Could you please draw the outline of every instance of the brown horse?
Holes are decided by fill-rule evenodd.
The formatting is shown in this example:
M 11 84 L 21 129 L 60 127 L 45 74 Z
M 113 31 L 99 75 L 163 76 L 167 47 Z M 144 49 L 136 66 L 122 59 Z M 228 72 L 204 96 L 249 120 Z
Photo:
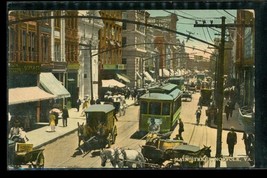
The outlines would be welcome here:
M 81 126 L 79 122 L 77 122 L 78 126 L 78 146 L 79 148 L 82 140 L 85 144 L 85 140 L 86 141 L 93 135 L 90 133 L 93 133 L 89 130 L 91 130 L 90 127 L 89 127 L 83 123 L 82 122 Z

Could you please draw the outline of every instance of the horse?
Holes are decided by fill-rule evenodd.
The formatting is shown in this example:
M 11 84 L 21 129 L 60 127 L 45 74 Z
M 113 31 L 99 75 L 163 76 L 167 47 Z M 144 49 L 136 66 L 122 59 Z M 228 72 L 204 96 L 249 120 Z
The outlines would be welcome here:
M 88 130 L 87 126 L 82 123 L 80 126 L 79 122 L 77 122 L 78 126 L 78 146 L 79 148 L 82 140 L 84 142 L 90 138 L 90 136 L 91 136 L 89 131 Z
M 136 168 L 142 168 L 144 167 L 145 159 L 142 153 L 138 151 L 130 149 L 126 149 L 116 148 L 115 151 L 115 161 L 119 168 L 124 168 L 122 167 L 127 166 L 129 168 L 133 168 L 133 165 L 136 165 Z
M 104 149 L 100 151 L 101 165 L 103 167 L 107 166 L 106 165 L 107 160 L 110 160 L 111 163 L 114 168 L 116 168 L 117 163 L 116 165 L 115 154 L 115 149 L 111 148 L 106 148 L 108 149 Z

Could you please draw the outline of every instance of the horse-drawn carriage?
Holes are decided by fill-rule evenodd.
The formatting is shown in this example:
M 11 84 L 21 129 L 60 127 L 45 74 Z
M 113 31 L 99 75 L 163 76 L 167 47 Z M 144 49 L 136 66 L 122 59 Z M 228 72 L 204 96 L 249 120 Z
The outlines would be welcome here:
M 201 149 L 198 147 L 193 145 L 189 145 L 185 142 L 183 140 L 163 139 L 161 137 L 155 136 L 151 135 L 153 136 L 148 136 L 147 139 L 146 144 L 142 146 L 142 151 L 141 151 L 144 156 L 146 160 L 146 164 L 149 168 L 149 166 L 159 168 L 172 168 L 176 166 L 174 165 L 178 165 L 178 168 L 191 167 L 202 167 L 205 156 L 210 157 L 210 151 L 211 153 L 210 147 L 203 146 L 205 147 Z
M 116 120 L 115 113 L 115 107 L 110 104 L 95 104 L 97 105 L 92 105 L 88 108 L 85 111 L 86 118 L 86 122 L 85 126 L 84 123 L 80 125 L 78 122 L 78 145 L 79 149 L 83 152 L 85 149 L 85 151 L 89 150 L 102 149 L 106 147 L 110 147 L 111 145 L 115 143 L 116 138 L 117 134 L 117 128 L 115 124 Z M 83 141 L 84 144 L 81 146 L 80 142 Z
M 8 140 L 8 164 L 10 167 L 11 168 L 18 168 L 22 166 L 23 165 L 28 166 L 28 168 L 43 168 L 44 166 L 44 159 L 45 161 L 44 155 L 43 153 L 44 149 L 33 149 L 33 144 L 27 143 L 20 143 L 10 140 Z

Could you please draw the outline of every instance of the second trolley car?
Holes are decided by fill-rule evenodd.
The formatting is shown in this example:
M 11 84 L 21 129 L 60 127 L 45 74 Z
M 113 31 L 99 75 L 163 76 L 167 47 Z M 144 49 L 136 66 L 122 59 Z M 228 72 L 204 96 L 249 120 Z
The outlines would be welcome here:
M 148 92 L 140 97 L 140 102 L 139 125 L 139 132 L 151 132 L 150 128 L 152 124 L 157 125 L 158 130 L 155 132 L 164 133 L 171 131 L 176 127 L 177 121 L 180 116 L 181 110 L 181 100 L 182 92 L 177 85 L 169 83 L 162 84 L 156 85 L 148 89 Z

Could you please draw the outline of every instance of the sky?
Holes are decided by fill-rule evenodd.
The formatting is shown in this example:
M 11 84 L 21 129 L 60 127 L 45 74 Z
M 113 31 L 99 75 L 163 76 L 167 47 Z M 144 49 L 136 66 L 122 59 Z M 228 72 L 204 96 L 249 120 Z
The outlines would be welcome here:
M 203 27 L 194 27 L 195 21 L 197 20 L 199 24 L 203 24 L 203 20 L 205 20 L 206 24 L 210 24 L 212 19 L 213 24 L 221 24 L 221 17 L 224 16 L 226 17 L 226 23 L 234 23 L 236 15 L 236 10 L 148 10 L 151 17 L 162 16 L 168 16 L 172 13 L 178 14 L 177 31 L 186 34 L 190 34 L 190 35 L 208 42 L 214 44 L 214 38 L 220 38 L 221 29 L 212 27 L 213 28 Z M 215 49 L 208 49 L 210 48 L 215 48 L 207 44 L 191 39 L 187 41 L 187 38 L 180 35 L 176 36 L 182 41 L 184 40 L 186 46 L 198 48 L 211 53 Z M 210 54 L 188 48 L 186 50 L 190 55 L 191 58 L 195 55 L 202 55 L 205 57 L 209 58 Z

